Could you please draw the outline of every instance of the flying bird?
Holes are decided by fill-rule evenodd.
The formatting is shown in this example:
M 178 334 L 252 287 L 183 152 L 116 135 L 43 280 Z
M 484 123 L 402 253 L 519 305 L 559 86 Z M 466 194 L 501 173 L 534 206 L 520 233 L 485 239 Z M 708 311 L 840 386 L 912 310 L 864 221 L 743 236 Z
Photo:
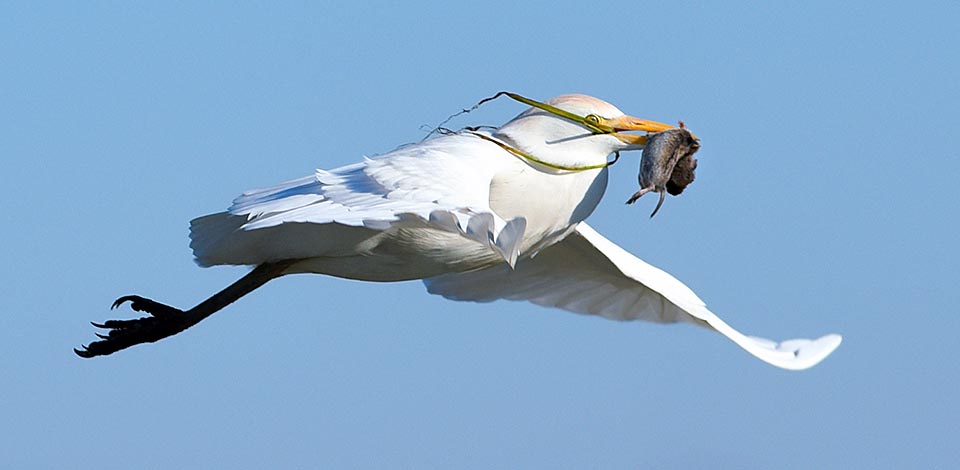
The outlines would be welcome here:
M 100 340 L 74 351 L 83 357 L 107 355 L 137 344 L 153 342 L 183 331 L 273 279 L 290 274 L 315 273 L 366 281 L 397 281 L 421 279 L 429 292 L 454 300 L 485 302 L 500 299 L 518 300 L 616 320 L 643 320 L 662 323 L 686 322 L 717 331 L 757 358 L 780 368 L 799 370 L 811 367 L 829 355 L 842 341 L 838 334 L 777 342 L 742 334 L 717 317 L 689 288 L 667 273 L 642 261 L 599 234 L 584 222 L 600 202 L 607 185 L 609 159 L 621 151 L 642 150 L 649 136 L 675 127 L 629 116 L 602 99 L 576 94 L 558 96 L 543 103 L 510 93 L 503 93 L 531 107 L 499 128 L 451 131 L 361 162 L 269 187 L 245 192 L 225 211 L 193 219 L 190 229 L 191 247 L 199 266 L 246 265 L 254 268 L 235 283 L 186 311 L 135 295 L 120 297 L 112 307 L 128 303 L 133 310 L 149 314 L 143 318 L 95 323 Z

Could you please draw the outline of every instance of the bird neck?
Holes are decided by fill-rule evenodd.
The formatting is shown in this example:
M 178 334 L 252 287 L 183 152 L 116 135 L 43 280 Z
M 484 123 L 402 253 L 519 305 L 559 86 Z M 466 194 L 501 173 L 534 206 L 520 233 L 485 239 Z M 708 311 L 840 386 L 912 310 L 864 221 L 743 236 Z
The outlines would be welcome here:
M 509 152 L 536 165 L 558 171 L 582 171 L 602 168 L 609 165 L 607 157 L 618 150 L 606 141 L 610 136 L 594 134 L 575 123 L 558 119 L 545 112 L 535 110 L 524 114 L 504 125 L 489 136 L 480 136 L 496 143 Z
M 532 165 L 536 165 L 558 171 L 565 172 L 577 172 L 604 168 L 614 163 L 616 159 L 609 162 L 605 161 L 601 164 L 587 165 L 566 165 L 543 160 L 533 155 L 512 146 L 487 134 L 471 131 L 466 131 L 475 136 L 493 143 L 499 146 L 508 152 Z

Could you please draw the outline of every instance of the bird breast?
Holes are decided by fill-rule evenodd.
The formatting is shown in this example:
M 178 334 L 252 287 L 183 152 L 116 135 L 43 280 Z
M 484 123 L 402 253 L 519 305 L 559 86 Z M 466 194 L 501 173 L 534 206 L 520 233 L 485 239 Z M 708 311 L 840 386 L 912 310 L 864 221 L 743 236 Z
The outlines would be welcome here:
M 518 161 L 518 165 L 513 165 L 493 176 L 490 185 L 490 208 L 505 221 L 521 216 L 526 219 L 526 228 L 521 247 L 521 256 L 530 255 L 562 239 L 574 225 L 586 219 L 595 210 L 607 187 L 608 172 L 606 168 L 582 171 L 557 173 L 546 169 L 542 170 Z

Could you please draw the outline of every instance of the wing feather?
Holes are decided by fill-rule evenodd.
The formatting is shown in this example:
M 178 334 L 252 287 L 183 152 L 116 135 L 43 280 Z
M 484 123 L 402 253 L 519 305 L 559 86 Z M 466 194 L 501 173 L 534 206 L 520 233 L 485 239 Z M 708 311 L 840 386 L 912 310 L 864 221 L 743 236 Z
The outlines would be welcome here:
M 516 159 L 498 146 L 472 135 L 448 135 L 398 149 L 382 156 L 332 170 L 317 170 L 315 174 L 270 187 L 246 192 L 234 200 L 227 212 L 194 219 L 191 225 L 192 246 L 199 264 L 206 266 L 217 264 L 257 264 L 264 256 L 247 257 L 237 247 L 249 248 L 255 244 L 257 253 L 268 253 L 272 257 L 285 257 L 287 249 L 278 244 L 286 238 L 279 228 L 298 223 L 297 233 L 310 232 L 314 252 L 288 253 L 296 257 L 324 256 L 331 252 L 345 249 L 339 241 L 342 237 L 328 237 L 325 231 L 343 232 L 333 225 L 382 231 L 411 218 L 428 223 L 441 230 L 451 231 L 489 245 L 509 263 L 515 262 L 525 227 L 525 219 L 503 220 L 489 208 L 489 187 L 493 176 L 507 165 L 516 164 Z M 263 229 L 271 229 L 270 235 L 252 233 Z
M 797 339 L 780 342 L 747 336 L 729 326 L 707 308 L 702 300 L 685 285 L 667 273 L 644 262 L 608 240 L 582 222 L 576 231 L 560 242 L 544 250 L 533 258 L 520 260 L 514 271 L 502 266 L 466 273 L 448 274 L 425 280 L 428 291 L 451 299 L 484 302 L 500 299 L 525 300 L 544 306 L 555 307 L 578 313 L 596 315 L 615 320 L 643 320 L 663 323 L 686 322 L 702 326 L 719 332 L 759 359 L 781 368 L 795 370 L 806 369 L 818 363 L 838 347 L 842 338 L 833 333 L 814 340 Z

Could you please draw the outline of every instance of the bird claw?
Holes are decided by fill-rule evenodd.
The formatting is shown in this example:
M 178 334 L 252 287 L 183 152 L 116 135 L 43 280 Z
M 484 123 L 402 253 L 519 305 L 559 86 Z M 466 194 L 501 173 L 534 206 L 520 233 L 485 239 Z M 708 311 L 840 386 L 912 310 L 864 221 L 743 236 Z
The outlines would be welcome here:
M 184 320 L 183 311 L 137 295 L 130 295 L 119 298 L 112 304 L 111 309 L 115 309 L 126 302 L 130 302 L 131 310 L 147 313 L 151 316 L 127 320 L 108 320 L 102 323 L 91 322 L 93 326 L 107 330 L 106 334 L 94 333 L 100 340 L 91 343 L 73 351 L 79 356 L 86 358 L 109 354 L 134 345 L 149 342 L 154 342 L 177 333 L 187 328 L 188 324 Z
M 135 311 L 148 313 L 152 316 L 159 317 L 175 315 L 183 312 L 178 309 L 160 303 L 137 295 L 129 295 L 120 297 L 111 304 L 111 310 L 115 309 L 127 302 L 130 302 L 131 309 Z

